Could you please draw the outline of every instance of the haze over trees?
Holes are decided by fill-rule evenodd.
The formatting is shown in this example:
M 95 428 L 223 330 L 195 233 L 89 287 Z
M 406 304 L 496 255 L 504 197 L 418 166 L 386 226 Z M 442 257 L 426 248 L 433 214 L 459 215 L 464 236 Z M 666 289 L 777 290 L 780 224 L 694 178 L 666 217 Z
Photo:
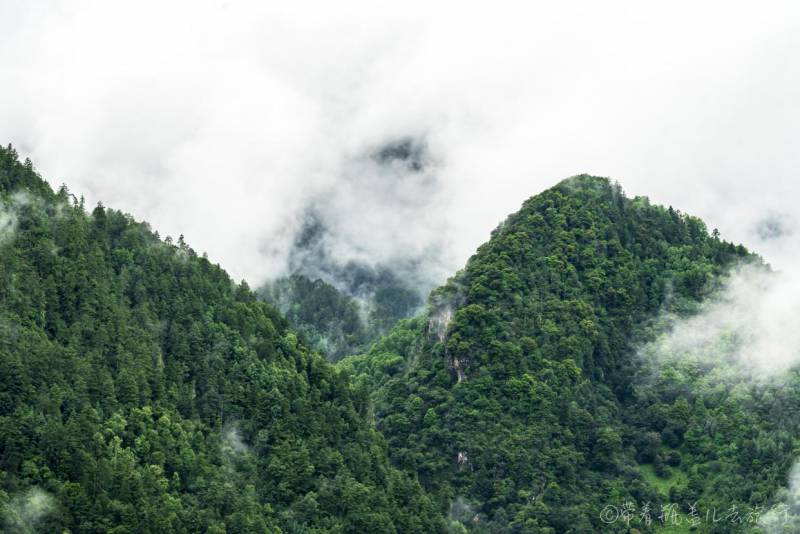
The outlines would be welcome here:
M 246 284 L 235 284 L 222 269 L 199 256 L 181 239 L 162 241 L 149 227 L 122 213 L 99 206 L 89 212 L 63 188 L 54 193 L 11 148 L 0 149 L 0 199 L 13 223 L 5 230 L 0 267 L 0 495 L 5 524 L 10 530 L 30 527 L 32 490 L 47 496 L 35 528 L 44 532 L 310 532 L 436 532 L 444 521 L 415 479 L 389 465 L 384 438 L 365 420 L 366 401 L 323 357 L 302 345 L 275 308 L 257 300 Z
M 446 284 L 432 292 L 423 311 L 408 319 L 402 292 L 386 294 L 387 309 L 368 319 L 353 298 L 322 281 L 296 274 L 262 290 L 286 315 L 191 249 L 182 239 L 161 238 L 145 224 L 101 204 L 90 211 L 64 187 L 55 192 L 10 148 L 0 148 L 0 518 L 6 531 L 81 532 L 506 532 L 510 533 L 671 532 L 657 516 L 669 504 L 686 519 L 694 511 L 741 509 L 742 521 L 699 522 L 696 532 L 752 531 L 746 514 L 783 504 L 777 525 L 788 526 L 795 503 L 780 493 L 800 449 L 800 383 L 793 371 L 778 385 L 757 385 L 727 370 L 726 363 L 689 353 L 671 354 L 660 343 L 666 318 L 690 316 L 718 292 L 732 269 L 743 264 L 767 271 L 759 257 L 710 233 L 701 220 L 624 194 L 620 186 L 592 175 L 572 177 L 526 201 Z M 635 516 L 608 522 L 607 507 L 621 508 L 635 502 Z M 719 355 L 738 342 L 732 334 L 718 340 Z M 651 523 L 639 515 L 645 505 L 653 510 Z
M 619 186 L 601 178 L 577 175 L 525 202 L 521 210 L 504 221 L 461 271 L 431 295 L 427 313 L 400 325 L 363 355 L 347 358 L 339 364 L 372 394 L 377 427 L 386 435 L 394 464 L 417 475 L 442 509 L 459 516 L 471 530 L 489 532 L 627 532 L 631 525 L 645 532 L 657 528 L 662 507 L 673 505 L 686 522 L 691 509 L 724 513 L 735 507 L 743 521 L 702 522 L 699 531 L 722 532 L 752 528 L 755 520 L 744 521 L 746 514 L 766 509 L 796 456 L 798 442 L 784 427 L 796 428 L 800 419 L 791 415 L 796 395 L 779 388 L 750 387 L 741 378 L 710 375 L 714 367 L 688 359 L 643 359 L 637 349 L 664 330 L 656 319 L 664 314 L 687 315 L 718 289 L 727 271 L 744 262 L 763 269 L 759 258 L 711 233 L 699 219 L 649 203 L 646 198 L 626 199 Z M 638 505 L 635 522 L 604 523 L 602 513 L 608 505 L 621 509 L 627 502 Z M 652 511 L 652 525 L 637 520 L 644 504 Z

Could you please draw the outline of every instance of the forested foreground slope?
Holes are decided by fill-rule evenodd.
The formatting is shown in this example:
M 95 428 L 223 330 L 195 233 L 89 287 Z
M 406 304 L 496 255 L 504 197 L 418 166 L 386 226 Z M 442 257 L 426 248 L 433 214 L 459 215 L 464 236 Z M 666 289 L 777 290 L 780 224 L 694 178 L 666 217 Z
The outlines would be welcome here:
M 10 148 L 0 148 L 0 492 L 1 528 L 7 531 L 98 532 L 436 532 L 443 529 L 443 517 L 413 478 L 388 465 L 386 440 L 363 418 L 367 402 L 322 357 L 302 345 L 273 307 L 257 300 L 245 284 L 236 285 L 221 268 L 198 256 L 182 241 L 161 240 L 149 227 L 119 212 L 99 207 L 89 212 L 64 189 L 55 192 Z
M 730 269 L 744 263 L 766 270 L 759 258 L 709 232 L 701 220 L 648 202 L 647 198 L 627 198 L 616 184 L 589 175 L 570 178 L 529 200 L 494 231 L 492 237 L 447 284 L 432 293 L 426 315 L 403 322 L 366 354 L 346 358 L 339 365 L 372 393 L 376 423 L 387 439 L 394 464 L 416 474 L 445 511 L 469 530 L 488 532 L 570 532 L 687 531 L 691 520 L 698 532 L 729 532 L 754 528 L 757 514 L 765 514 L 799 450 L 797 376 L 788 377 L 786 387 L 753 386 L 711 374 L 713 365 L 681 357 L 647 359 L 639 349 L 661 332 L 658 317 L 691 315 L 702 301 L 714 295 Z

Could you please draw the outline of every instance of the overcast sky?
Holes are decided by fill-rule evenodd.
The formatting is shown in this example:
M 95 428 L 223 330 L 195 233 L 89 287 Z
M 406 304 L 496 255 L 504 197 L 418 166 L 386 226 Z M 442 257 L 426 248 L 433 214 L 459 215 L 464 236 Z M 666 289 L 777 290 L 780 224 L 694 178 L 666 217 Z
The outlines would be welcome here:
M 73 192 L 148 221 L 163 235 L 184 235 L 192 247 L 254 285 L 284 270 L 288 247 L 309 208 L 325 214 L 333 250 L 343 258 L 386 262 L 398 257 L 424 257 L 432 278 L 442 278 L 458 269 L 495 226 L 527 198 L 569 176 L 583 172 L 615 178 L 631 196 L 640 194 L 699 216 L 728 238 L 762 251 L 779 269 L 794 263 L 794 216 L 800 191 L 798 132 L 800 125 L 800 7 L 796 2 L 516 2 L 513 7 L 498 3 L 434 2 L 113 2 L 0 0 L 0 142 L 14 144 L 54 186 L 65 182 Z M 376 150 L 409 138 L 423 153 L 423 170 L 377 163 Z

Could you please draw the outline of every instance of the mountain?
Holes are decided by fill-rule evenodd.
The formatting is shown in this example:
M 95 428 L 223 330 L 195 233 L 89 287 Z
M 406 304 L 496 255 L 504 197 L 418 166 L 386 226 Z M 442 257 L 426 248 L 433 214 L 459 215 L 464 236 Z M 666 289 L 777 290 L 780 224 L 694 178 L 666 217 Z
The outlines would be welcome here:
M 390 265 L 353 260 L 339 261 L 330 251 L 331 232 L 322 217 L 313 210 L 309 210 L 287 255 L 290 274 L 267 282 L 255 292 L 259 297 L 277 307 L 287 318 L 292 328 L 302 334 L 310 346 L 326 355 L 332 361 L 365 350 L 371 343 L 387 333 L 399 320 L 412 316 L 420 311 L 424 302 L 423 294 L 431 288 L 414 280 L 403 278 L 402 274 L 420 270 L 414 261 L 405 261 Z M 399 145 L 380 157 L 389 158 L 395 153 L 409 157 L 413 154 L 407 145 Z
M 311 346 L 334 361 L 346 355 L 356 353 L 364 349 L 368 339 L 368 330 L 364 320 L 362 307 L 357 300 L 343 293 L 320 278 L 313 280 L 301 274 L 294 274 L 287 277 L 283 277 L 262 286 L 256 293 L 259 297 L 277 307 L 290 323 L 292 328 L 304 337 Z
M 769 277 L 771 272 L 759 257 L 710 233 L 700 219 L 626 195 L 607 179 L 583 175 L 571 178 L 527 200 L 447 283 L 430 293 L 425 310 L 409 319 L 408 283 L 356 265 L 340 275 L 373 296 L 385 288 L 386 310 L 371 324 L 357 295 L 300 272 L 267 288 L 258 295 L 283 309 L 288 317 L 179 240 L 162 239 L 145 224 L 100 204 L 90 212 L 63 187 L 55 191 L 10 146 L 0 151 L 0 520 L 8 532 L 434 532 L 515 533 L 752 532 L 759 514 L 766 532 L 799 532 L 796 461 L 800 452 L 800 376 L 795 369 L 773 383 L 756 383 L 735 371 L 729 356 L 743 346 L 740 333 L 724 331 L 707 346 L 682 348 L 668 343 L 675 322 L 699 314 L 719 297 L 733 271 L 744 265 Z M 360 349 L 333 365 L 309 345 L 331 349 L 333 358 Z
M 354 283 L 341 290 L 320 278 L 312 279 L 305 275 L 297 273 L 268 282 L 256 291 L 257 296 L 278 308 L 288 321 L 292 329 L 300 334 L 311 347 L 325 355 L 331 362 L 366 350 L 370 344 L 383 336 L 399 321 L 412 315 L 421 308 L 421 301 L 417 294 L 400 282 L 391 270 L 369 268 L 364 265 L 352 264 L 346 269 L 354 278 Z
M 175 243 L 121 212 L 99 206 L 90 212 L 63 187 L 55 192 L 10 148 L 0 148 L 0 509 L 5 530 L 12 532 L 437 532 L 445 528 L 442 516 L 414 478 L 389 465 L 386 442 L 365 417 L 367 399 L 317 353 L 303 345 L 274 307 L 259 301 L 245 283 L 235 284 L 220 267 L 197 255 L 180 237 Z
M 731 532 L 753 527 L 753 511 L 764 511 L 786 479 L 800 445 L 793 432 L 800 422 L 796 407 L 800 384 L 795 373 L 778 387 L 751 386 L 743 379 L 731 383 L 708 365 L 688 358 L 663 361 L 646 359 L 639 349 L 664 334 L 662 317 L 696 314 L 702 302 L 715 297 L 732 268 L 745 264 L 767 271 L 759 257 L 708 232 L 702 220 L 650 203 L 645 197 L 627 198 L 618 185 L 601 178 L 583 175 L 570 178 L 526 201 L 520 210 L 506 219 L 459 273 L 431 294 L 425 314 L 402 322 L 364 354 L 347 358 L 337 364 L 371 395 L 373 416 L 388 441 L 393 464 L 417 476 L 451 520 L 473 532 L 617 532 L 652 531 L 667 526 L 657 517 L 671 506 L 688 522 L 692 514 L 740 510 L 741 521 L 698 522 L 699 532 Z M 604 514 L 609 506 L 619 514 L 613 522 Z

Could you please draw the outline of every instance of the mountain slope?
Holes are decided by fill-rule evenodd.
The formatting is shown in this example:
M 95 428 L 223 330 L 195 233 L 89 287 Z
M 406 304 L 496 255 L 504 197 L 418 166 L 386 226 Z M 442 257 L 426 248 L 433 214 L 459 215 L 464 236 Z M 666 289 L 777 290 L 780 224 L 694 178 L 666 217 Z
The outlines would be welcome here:
M 255 292 L 259 297 L 279 308 L 289 321 L 292 329 L 301 333 L 312 347 L 325 354 L 329 360 L 334 361 L 366 349 L 369 344 L 385 334 L 400 320 L 419 313 L 424 303 L 424 296 L 433 287 L 430 283 L 418 280 L 421 260 L 397 259 L 393 262 L 369 261 L 352 259 L 344 261 L 335 254 L 337 235 L 331 227 L 331 211 L 321 213 L 309 206 L 293 242 L 287 250 L 287 269 L 291 274 L 268 281 Z M 416 152 L 404 144 L 391 146 L 375 156 L 379 160 L 393 161 L 397 159 L 410 166 L 418 164 Z
M 367 349 L 370 344 L 384 336 L 397 322 L 419 312 L 422 304 L 414 292 L 408 288 L 389 270 L 371 269 L 354 263 L 345 268 L 354 281 L 345 290 L 341 290 L 320 278 L 312 279 L 305 275 L 297 273 L 268 282 L 256 291 L 258 297 L 276 306 L 287 319 L 292 329 L 303 336 L 309 345 L 325 355 L 330 361 L 336 361 L 347 355 L 356 354 Z
M 666 354 L 661 317 L 690 315 L 717 292 L 731 268 L 743 262 L 764 270 L 760 258 L 709 233 L 701 220 L 629 197 L 604 178 L 576 176 L 526 201 L 449 282 L 431 294 L 425 314 L 402 321 L 363 354 L 343 359 L 336 369 L 303 343 L 333 331 L 346 346 L 356 332 L 354 304 L 321 283 L 294 279 L 287 305 L 301 304 L 294 320 L 314 328 L 298 338 L 276 310 L 183 243 L 163 239 L 125 214 L 99 206 L 90 213 L 63 188 L 56 193 L 10 148 L 0 150 L 0 517 L 5 531 L 136 532 L 612 532 L 676 532 L 657 517 L 674 504 L 685 519 L 695 505 L 701 514 L 736 509 L 742 521 L 701 522 L 697 532 L 734 532 L 752 528 L 752 513 L 784 500 L 766 514 L 777 531 L 796 531 L 800 526 L 792 493 L 781 492 L 800 447 L 800 377 L 795 370 L 773 385 L 752 385 L 726 367 L 725 355 L 736 345 L 736 332 L 722 334 L 712 362 L 692 353 Z M 608 506 L 618 511 L 630 502 L 635 516 L 607 522 Z M 641 520 L 644 506 L 652 511 L 652 525 Z
M 361 308 L 356 300 L 343 293 L 321 279 L 312 280 L 304 275 L 295 274 L 266 284 L 256 292 L 259 297 L 277 307 L 290 323 L 292 328 L 303 336 L 311 346 L 335 361 L 346 355 L 355 353 L 364 349 L 368 339 L 367 329 L 362 318 Z
M 626 501 L 664 503 L 669 501 L 644 477 L 639 461 L 654 461 L 641 455 L 653 430 L 625 413 L 640 408 L 634 380 L 639 364 L 634 353 L 638 340 L 647 339 L 647 324 L 666 309 L 686 314 L 717 288 L 721 277 L 737 262 L 760 262 L 742 247 L 723 242 L 698 219 L 651 204 L 644 198 L 627 199 L 618 186 L 596 177 L 578 175 L 528 200 L 494 232 L 490 241 L 479 248 L 463 270 L 431 295 L 427 314 L 400 325 L 366 354 L 346 359 L 339 364 L 373 392 L 375 416 L 389 443 L 394 464 L 417 474 L 445 510 L 473 530 L 491 532 L 628 532 L 625 523 L 607 525 L 600 520 L 603 506 Z M 666 423 L 656 430 L 656 452 L 662 453 L 661 430 L 676 423 L 680 407 L 661 415 Z M 680 447 L 682 433 L 670 445 Z
M 161 240 L 146 225 L 100 205 L 90 213 L 63 188 L 56 193 L 10 148 L 0 148 L 0 502 L 5 529 L 84 532 L 434 532 L 442 529 L 442 520 L 416 481 L 388 465 L 386 442 L 364 419 L 365 401 L 322 357 L 303 346 L 273 307 L 258 301 L 245 284 L 235 285 L 224 271 L 198 255 L 182 241 Z

